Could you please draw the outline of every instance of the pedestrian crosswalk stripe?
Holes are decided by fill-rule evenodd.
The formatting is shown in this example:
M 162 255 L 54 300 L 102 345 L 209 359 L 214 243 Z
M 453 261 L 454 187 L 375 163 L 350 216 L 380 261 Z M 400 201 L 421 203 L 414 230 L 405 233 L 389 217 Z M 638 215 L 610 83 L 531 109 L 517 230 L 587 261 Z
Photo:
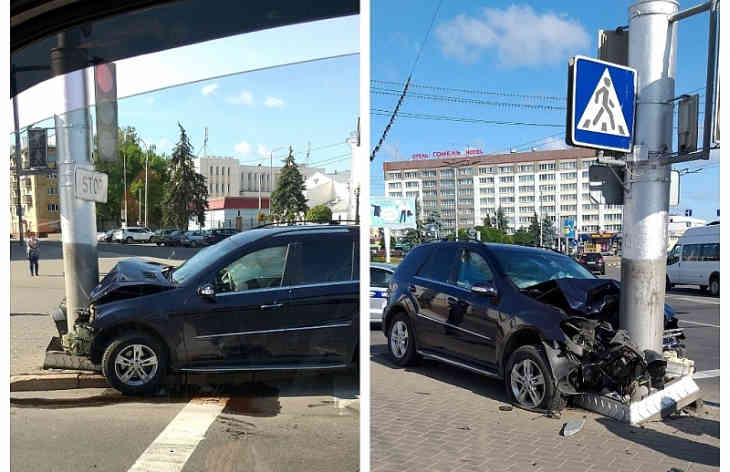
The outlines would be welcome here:
M 614 85 L 607 67 L 606 67 L 597 84 L 585 109 L 582 114 L 578 124 L 577 129 L 581 130 L 601 133 L 624 137 L 629 137 L 629 132 L 617 94 Z

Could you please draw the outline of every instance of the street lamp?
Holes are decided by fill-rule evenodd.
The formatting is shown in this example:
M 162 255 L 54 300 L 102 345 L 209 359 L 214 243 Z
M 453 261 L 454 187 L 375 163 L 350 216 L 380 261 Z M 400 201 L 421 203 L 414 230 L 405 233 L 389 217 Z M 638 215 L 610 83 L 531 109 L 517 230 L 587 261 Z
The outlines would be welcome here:
M 261 163 L 259 163 L 258 166 L 257 181 L 258 179 L 258 212 L 257 219 L 261 213 L 262 206 L 261 195 L 261 182 L 262 178 L 261 167 Z
M 145 157 L 145 184 L 144 207 L 145 209 L 144 214 L 144 225 L 146 229 L 148 226 L 148 160 L 150 152 L 150 147 L 143 138 L 139 138 L 140 141 L 145 144 L 147 151 Z

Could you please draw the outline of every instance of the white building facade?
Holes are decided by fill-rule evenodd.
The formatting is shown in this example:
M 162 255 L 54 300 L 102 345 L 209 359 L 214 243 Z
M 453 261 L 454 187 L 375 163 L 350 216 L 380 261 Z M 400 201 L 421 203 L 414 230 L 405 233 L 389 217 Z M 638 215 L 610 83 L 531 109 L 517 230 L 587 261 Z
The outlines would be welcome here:
M 439 209 L 444 229 L 452 233 L 458 223 L 459 229 L 482 225 L 485 216 L 495 216 L 501 206 L 510 231 L 528 227 L 535 212 L 541 218 L 548 215 L 558 230 L 564 220 L 574 220 L 576 233 L 590 234 L 601 233 L 620 233 L 622 229 L 622 205 L 599 205 L 590 198 L 588 168 L 598 160 L 594 150 L 574 148 L 570 149 L 450 158 L 388 162 L 384 163 L 385 196 L 419 199 L 421 206 L 421 217 L 433 210 Z
M 687 229 L 694 227 L 706 225 L 706 220 L 691 217 L 675 215 L 670 215 L 668 221 L 668 240 L 667 251 L 670 251 Z

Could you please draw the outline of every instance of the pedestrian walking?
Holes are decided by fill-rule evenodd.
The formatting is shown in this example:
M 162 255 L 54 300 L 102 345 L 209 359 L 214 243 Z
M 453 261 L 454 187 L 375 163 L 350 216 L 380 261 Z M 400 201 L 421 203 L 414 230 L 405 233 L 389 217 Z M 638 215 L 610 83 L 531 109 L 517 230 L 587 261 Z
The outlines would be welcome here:
M 29 261 L 31 276 L 39 276 L 38 272 L 39 268 L 39 254 L 40 256 L 39 242 L 34 233 L 30 232 L 26 241 L 26 254 Z

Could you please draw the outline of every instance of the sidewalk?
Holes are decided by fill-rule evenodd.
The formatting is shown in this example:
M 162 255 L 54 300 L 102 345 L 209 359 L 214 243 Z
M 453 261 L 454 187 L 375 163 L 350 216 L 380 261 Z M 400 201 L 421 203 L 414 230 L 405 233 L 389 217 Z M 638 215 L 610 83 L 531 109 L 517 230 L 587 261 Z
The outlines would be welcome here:
M 61 242 L 42 240 L 41 245 L 41 258 L 39 264 L 39 277 L 31 277 L 27 260 L 24 255 L 24 248 L 17 242 L 11 242 L 10 283 L 11 376 L 44 373 L 42 366 L 44 359 L 45 350 L 52 336 L 59 335 L 48 313 L 55 308 L 65 295 Z M 117 262 L 130 256 L 104 251 L 99 251 L 99 274 L 107 273 Z
M 582 409 L 565 409 L 558 419 L 513 408 L 508 411 L 499 410 L 505 403 L 504 383 L 431 361 L 424 361 L 421 365 L 403 369 L 395 367 L 388 361 L 384 345 L 377 345 L 372 353 L 371 372 L 372 383 L 371 406 L 371 465 L 373 472 L 467 471 L 550 472 L 619 472 L 718 471 L 720 462 L 720 409 L 708 406 L 697 417 L 685 416 L 633 427 Z M 561 437 L 560 430 L 570 420 L 586 420 L 582 430 L 570 437 Z

